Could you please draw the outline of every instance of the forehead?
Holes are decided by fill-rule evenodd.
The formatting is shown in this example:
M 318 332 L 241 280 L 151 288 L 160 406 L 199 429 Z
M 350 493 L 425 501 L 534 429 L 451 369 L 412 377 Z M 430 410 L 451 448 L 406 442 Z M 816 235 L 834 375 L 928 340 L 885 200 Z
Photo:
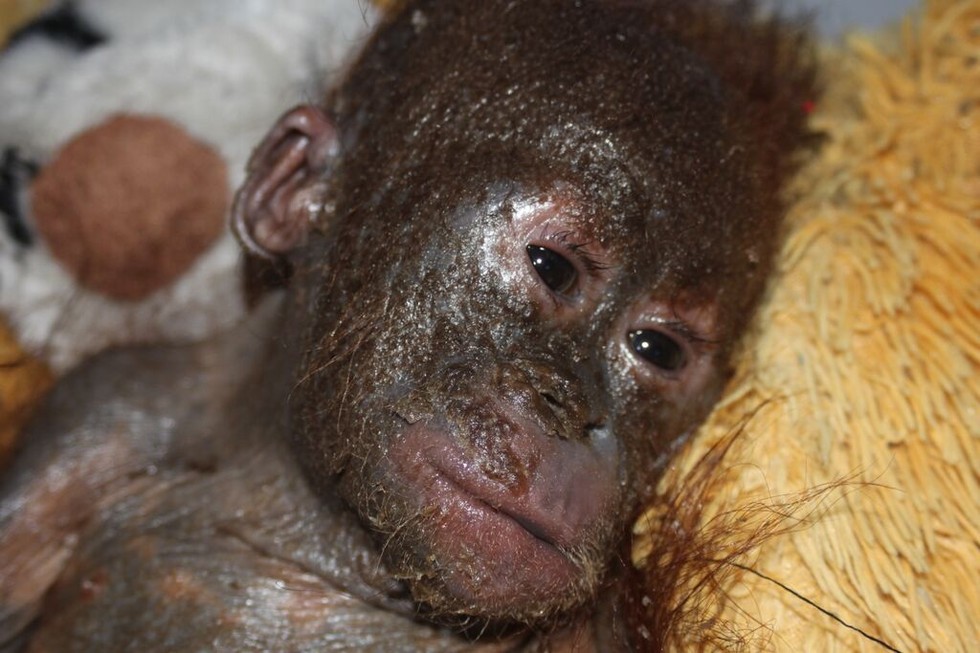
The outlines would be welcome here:
M 595 193 L 589 203 L 606 205 L 618 215 L 653 219 L 675 213 L 703 212 L 713 204 L 705 198 L 717 192 L 711 178 L 718 177 L 727 152 L 732 150 L 721 84 L 693 52 L 672 42 L 647 19 L 645 25 L 629 12 L 598 2 L 576 3 L 535 0 L 531 2 L 460 3 L 466 7 L 453 10 L 454 3 L 416 2 L 376 36 L 333 101 L 346 146 L 380 153 L 371 164 L 390 179 L 412 179 L 424 185 L 439 178 L 444 192 L 458 198 L 517 175 L 521 181 L 542 186 L 573 178 L 584 191 Z M 647 206 L 625 207 L 629 201 Z
M 711 242 L 738 236 L 752 190 L 728 116 L 726 94 L 719 80 L 698 56 L 660 33 L 642 4 L 537 0 L 528 2 L 454 3 L 417 2 L 379 32 L 332 101 L 350 166 L 347 189 L 354 204 L 383 207 L 386 218 L 400 223 L 448 219 L 463 204 L 486 202 L 502 181 L 518 182 L 542 192 L 566 185 L 574 189 L 576 216 L 585 238 L 629 250 L 628 257 L 656 271 L 689 269 L 688 281 L 728 253 Z M 383 188 L 362 181 L 382 177 Z M 373 188 L 369 197 L 358 196 L 367 187 Z
M 598 151 L 606 138 L 629 134 L 626 140 L 676 147 L 685 141 L 679 133 L 696 121 L 704 131 L 703 142 L 718 140 L 711 127 L 720 120 L 720 84 L 693 52 L 675 43 L 653 25 L 630 24 L 636 17 L 597 2 L 576 3 L 537 0 L 508 2 L 455 3 L 416 2 L 379 31 L 332 100 L 343 130 L 350 142 L 361 141 L 393 121 L 411 127 L 388 145 L 411 147 L 421 142 L 451 146 L 462 141 L 470 143 L 494 139 L 516 149 L 533 144 L 559 146 L 564 160 L 587 144 Z

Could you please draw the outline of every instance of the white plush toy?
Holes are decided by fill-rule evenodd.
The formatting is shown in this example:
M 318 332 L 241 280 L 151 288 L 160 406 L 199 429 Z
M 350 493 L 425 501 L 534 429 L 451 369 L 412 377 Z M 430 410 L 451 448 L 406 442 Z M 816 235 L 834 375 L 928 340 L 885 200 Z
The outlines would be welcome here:
M 233 324 L 245 314 L 242 258 L 225 225 L 233 190 L 242 180 L 249 153 L 283 109 L 303 101 L 317 101 L 348 54 L 368 31 L 373 15 L 365 0 L 80 0 L 62 3 L 20 33 L 0 58 L 0 309 L 23 344 L 61 372 L 105 347 L 134 342 L 172 342 L 203 338 Z

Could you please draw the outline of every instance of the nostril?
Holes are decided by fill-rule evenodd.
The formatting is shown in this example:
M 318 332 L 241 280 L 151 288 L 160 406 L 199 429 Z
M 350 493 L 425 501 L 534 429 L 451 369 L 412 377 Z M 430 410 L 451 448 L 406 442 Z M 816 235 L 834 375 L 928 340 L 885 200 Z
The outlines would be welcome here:
M 547 402 L 547 403 L 553 407 L 560 408 L 562 403 L 552 394 L 548 392 L 541 392 L 542 396 Z
M 586 425 L 585 430 L 586 436 L 594 446 L 606 448 L 611 445 L 614 445 L 615 441 L 611 436 L 611 432 L 604 422 L 592 422 Z

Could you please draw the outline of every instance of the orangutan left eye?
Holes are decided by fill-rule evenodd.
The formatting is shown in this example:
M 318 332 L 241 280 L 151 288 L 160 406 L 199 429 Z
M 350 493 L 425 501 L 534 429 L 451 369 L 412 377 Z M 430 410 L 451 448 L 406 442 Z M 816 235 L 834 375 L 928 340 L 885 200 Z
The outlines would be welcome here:
M 554 292 L 560 294 L 566 294 L 574 289 L 578 275 L 575 266 L 563 256 L 552 250 L 538 245 L 529 244 L 526 249 L 532 265 L 541 280 Z

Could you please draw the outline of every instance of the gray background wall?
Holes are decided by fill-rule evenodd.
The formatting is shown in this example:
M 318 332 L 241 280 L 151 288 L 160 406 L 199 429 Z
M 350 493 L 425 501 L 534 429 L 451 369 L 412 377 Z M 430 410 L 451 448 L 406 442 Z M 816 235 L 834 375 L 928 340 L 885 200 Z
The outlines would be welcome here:
M 788 8 L 791 12 L 801 9 L 813 11 L 817 27 L 824 35 L 837 35 L 848 26 L 855 25 L 866 27 L 876 27 L 905 14 L 909 8 L 918 4 L 918 0 L 779 0 L 778 5 Z

